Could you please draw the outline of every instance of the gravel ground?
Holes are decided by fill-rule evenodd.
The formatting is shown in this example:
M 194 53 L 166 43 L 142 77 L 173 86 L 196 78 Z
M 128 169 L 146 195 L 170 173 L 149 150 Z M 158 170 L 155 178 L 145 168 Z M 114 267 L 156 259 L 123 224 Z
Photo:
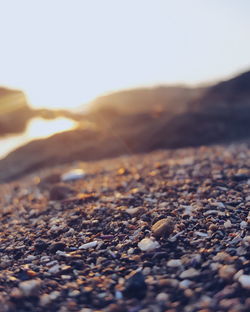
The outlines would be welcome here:
M 182 149 L 169 151 L 159 151 L 144 155 L 124 157 L 91 163 L 78 163 L 41 171 L 15 182 L 1 186 L 0 195 L 0 311 L 74 311 L 143 312 L 180 311 L 191 312 L 250 311 L 250 190 L 250 145 L 245 143 L 230 145 Z M 84 169 L 85 175 L 79 171 L 70 173 L 73 168 Z

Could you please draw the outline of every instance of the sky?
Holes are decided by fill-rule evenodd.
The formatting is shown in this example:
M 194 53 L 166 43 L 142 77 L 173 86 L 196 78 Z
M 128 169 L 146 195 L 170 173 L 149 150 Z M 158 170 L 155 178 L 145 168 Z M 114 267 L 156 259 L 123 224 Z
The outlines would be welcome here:
M 227 78 L 250 68 L 250 42 L 249 38 L 250 22 L 249 16 L 250 8 L 250 0 L 105 0 L 0 0 L 0 85 L 21 89 L 25 91 L 29 101 L 34 107 L 61 108 L 72 108 L 87 102 L 101 94 L 125 88 L 180 83 L 195 84 Z

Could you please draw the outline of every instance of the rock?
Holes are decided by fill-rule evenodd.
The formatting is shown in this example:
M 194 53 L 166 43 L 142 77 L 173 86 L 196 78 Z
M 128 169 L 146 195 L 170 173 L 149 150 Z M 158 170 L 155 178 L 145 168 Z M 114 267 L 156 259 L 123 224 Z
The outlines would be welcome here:
M 160 236 L 170 235 L 174 230 L 175 225 L 173 221 L 173 218 L 169 217 L 162 219 L 158 221 L 153 225 L 151 229 L 153 233 L 156 237 L 162 237 Z
M 60 265 L 58 264 L 57 264 L 53 266 L 47 271 L 52 274 L 56 274 L 59 273 L 60 269 Z
M 40 239 L 36 241 L 34 246 L 37 251 L 41 252 L 47 249 L 49 245 L 46 241 Z
M 190 268 L 190 269 L 184 271 L 180 274 L 180 278 L 182 279 L 186 279 L 195 277 L 199 275 L 200 274 L 199 271 L 195 270 L 194 268 Z
M 133 217 L 138 215 L 140 211 L 140 208 L 136 207 L 134 208 L 129 208 L 125 210 L 126 212 L 127 213 Z
M 224 227 L 227 228 L 231 228 L 232 226 L 232 224 L 230 220 L 228 220 L 224 223 Z
M 236 273 L 236 268 L 235 270 L 234 266 L 230 265 L 223 265 L 219 270 L 219 275 L 222 279 L 227 280 L 228 280 L 232 279 L 235 273 Z
M 178 267 L 182 265 L 182 261 L 179 259 L 172 259 L 173 260 L 170 260 L 167 262 L 167 266 L 170 267 Z
M 32 296 L 37 296 L 38 294 L 38 292 L 41 286 L 41 281 L 38 279 L 32 279 L 34 280 L 29 280 L 19 283 L 19 288 L 23 294 L 23 295 L 27 297 Z
M 53 186 L 50 191 L 49 196 L 50 200 L 62 200 L 67 198 L 67 197 L 76 193 L 75 190 L 67 186 L 60 184 L 56 184 L 58 185 Z
M 248 289 L 250 289 L 250 275 L 244 275 L 244 274 L 240 276 L 238 280 L 242 287 Z
M 246 221 L 242 221 L 240 224 L 240 228 L 243 230 L 247 228 L 248 224 Z
M 98 243 L 97 241 L 93 241 L 93 242 L 86 243 L 80 246 L 79 249 L 87 249 L 96 247 Z
M 140 250 L 145 251 L 152 251 L 160 247 L 160 244 L 156 241 L 150 238 L 146 238 L 142 239 L 138 244 L 138 248 L 139 246 Z
M 40 305 L 44 307 L 45 306 L 50 304 L 52 300 L 51 299 L 49 294 L 43 294 L 40 298 Z
M 143 272 L 134 272 L 125 282 L 125 288 L 123 293 L 125 297 L 129 298 L 133 298 L 142 299 L 146 296 L 147 287 L 144 276 L 142 273 Z
M 165 302 L 168 301 L 169 297 L 170 296 L 166 293 L 162 293 L 164 292 L 160 293 L 156 296 L 156 300 L 161 302 Z
M 64 182 L 68 182 L 77 180 L 82 179 L 86 176 L 86 173 L 81 169 L 74 169 L 65 173 L 61 176 L 61 180 Z
M 52 244 L 49 246 L 49 251 L 54 252 L 52 253 L 56 253 L 58 250 L 63 251 L 65 249 L 66 245 L 65 243 L 61 242 L 56 242 Z

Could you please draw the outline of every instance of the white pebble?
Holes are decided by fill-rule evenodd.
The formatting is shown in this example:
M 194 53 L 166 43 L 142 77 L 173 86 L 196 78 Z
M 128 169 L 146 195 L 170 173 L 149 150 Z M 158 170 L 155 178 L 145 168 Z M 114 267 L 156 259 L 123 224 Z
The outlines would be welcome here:
M 182 289 L 185 289 L 190 287 L 193 283 L 193 282 L 187 279 L 184 280 L 179 283 L 179 287 Z
M 83 179 L 86 175 L 86 173 L 81 169 L 76 169 L 69 171 L 65 173 L 61 176 L 61 180 L 64 182 L 74 181 L 76 180 Z
M 36 294 L 36 293 L 39 289 L 41 285 L 41 281 L 39 280 L 35 280 L 35 279 L 33 280 L 29 280 L 19 283 L 19 289 L 23 292 L 21 293 L 25 294 L 23 295 L 28 297 L 28 296 Z
M 180 278 L 184 279 L 189 278 L 195 277 L 199 275 L 199 272 L 196 270 L 192 268 L 189 269 L 184 271 L 180 274 Z
M 57 274 L 60 270 L 60 266 L 61 265 L 57 264 L 53 266 L 47 271 L 52 274 Z
M 159 301 L 164 302 L 168 300 L 169 299 L 169 295 L 166 293 L 162 293 L 164 292 L 160 293 L 156 296 L 156 300 Z
M 243 230 L 247 228 L 248 224 L 246 221 L 242 221 L 240 224 L 240 228 Z
M 160 247 L 160 244 L 156 241 L 150 238 L 146 238 L 142 239 L 138 244 L 138 247 L 143 251 L 152 251 Z
M 232 226 L 232 224 L 230 220 L 228 220 L 224 223 L 224 227 L 227 228 L 231 228 Z
M 250 275 L 244 275 L 244 274 L 240 276 L 238 280 L 242 287 L 248 289 L 250 289 Z
M 93 241 L 93 242 L 86 243 L 80 246 L 79 249 L 87 249 L 96 247 L 98 243 L 97 241 Z
M 170 260 L 167 262 L 167 266 L 170 267 L 178 267 L 182 265 L 182 261 L 179 259 L 172 259 L 173 260 Z

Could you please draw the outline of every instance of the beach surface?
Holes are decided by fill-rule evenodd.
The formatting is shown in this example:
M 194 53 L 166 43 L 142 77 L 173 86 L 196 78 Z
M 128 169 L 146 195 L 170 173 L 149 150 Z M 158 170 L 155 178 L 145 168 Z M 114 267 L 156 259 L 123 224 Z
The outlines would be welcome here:
M 0 312 L 26 311 L 79 311 L 83 312 L 100 311 L 158 312 L 165 311 L 203 312 L 224 311 L 233 312 L 250 310 L 250 213 L 250 143 L 245 143 L 155 151 L 150 153 L 91 162 L 77 162 L 40 170 L 13 182 L 0 185 Z

